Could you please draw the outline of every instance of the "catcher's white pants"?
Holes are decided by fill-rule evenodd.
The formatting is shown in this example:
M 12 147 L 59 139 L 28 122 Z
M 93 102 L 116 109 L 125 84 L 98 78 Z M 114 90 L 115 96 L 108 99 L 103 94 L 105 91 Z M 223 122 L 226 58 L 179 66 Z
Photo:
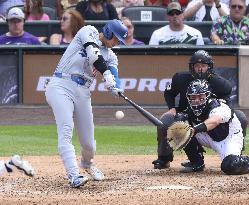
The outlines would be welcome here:
M 207 133 L 199 133 L 195 136 L 200 144 L 206 147 L 208 147 L 219 153 L 221 160 L 223 160 L 226 156 L 231 155 L 241 155 L 241 153 L 243 146 L 243 137 L 241 125 L 235 114 L 234 117 L 232 121 L 230 122 L 229 127 L 229 133 L 227 137 L 223 140 L 219 142 L 214 141 Z
M 53 110 L 57 126 L 58 140 L 58 149 L 68 175 L 70 176 L 76 176 L 79 174 L 79 170 L 76 158 L 74 146 L 72 144 L 72 137 L 73 133 L 74 123 L 75 121 L 75 126 L 78 137 L 81 145 L 82 151 L 82 164 L 86 166 L 91 164 L 95 154 L 96 148 L 94 137 L 94 129 L 93 116 L 91 102 L 91 96 L 90 89 L 83 86 L 79 85 L 74 82 L 70 80 L 54 77 L 49 83 L 46 89 L 45 95 L 48 103 Z

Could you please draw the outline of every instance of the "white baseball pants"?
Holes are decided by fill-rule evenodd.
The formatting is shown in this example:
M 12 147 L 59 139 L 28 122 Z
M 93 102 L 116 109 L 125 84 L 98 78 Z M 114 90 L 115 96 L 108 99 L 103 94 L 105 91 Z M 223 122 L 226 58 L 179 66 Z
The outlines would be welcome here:
M 212 149 L 218 153 L 219 153 L 221 160 L 223 160 L 226 156 L 231 155 L 236 155 L 240 156 L 243 146 L 243 135 L 241 126 L 239 121 L 237 117 L 234 115 L 234 117 L 232 121 L 229 125 L 229 133 L 227 137 L 223 140 L 219 142 L 214 141 L 206 132 L 204 133 L 200 133 L 196 134 L 196 137 L 199 143 L 204 146 Z
M 89 166 L 91 164 L 95 154 L 96 148 L 94 137 L 94 129 L 93 116 L 91 102 L 91 96 L 90 89 L 86 87 L 79 85 L 71 80 L 54 77 L 49 83 L 46 89 L 45 95 L 48 103 L 51 107 L 53 111 L 55 118 L 57 126 L 58 140 L 58 150 L 63 162 L 68 175 L 70 177 L 79 175 L 79 169 L 77 163 L 74 146 L 72 144 L 72 137 L 73 133 L 74 123 L 81 147 L 82 159 L 82 165 Z

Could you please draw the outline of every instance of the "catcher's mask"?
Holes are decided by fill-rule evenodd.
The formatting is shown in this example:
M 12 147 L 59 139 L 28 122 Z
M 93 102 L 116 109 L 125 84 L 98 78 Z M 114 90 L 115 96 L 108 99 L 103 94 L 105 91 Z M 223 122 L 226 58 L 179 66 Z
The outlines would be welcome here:
M 193 112 L 196 116 L 200 116 L 205 108 L 208 100 L 211 95 L 211 94 L 208 82 L 206 80 L 202 80 L 198 79 L 191 82 L 187 90 L 186 96 L 188 100 L 189 105 Z
M 197 50 L 192 56 L 189 61 L 189 70 L 191 73 L 194 79 L 208 79 L 213 72 L 213 60 L 211 56 L 206 51 L 202 50 Z M 198 64 L 196 63 L 207 64 L 208 66 L 207 71 L 203 72 L 203 71 L 196 72 L 195 69 L 195 64 Z

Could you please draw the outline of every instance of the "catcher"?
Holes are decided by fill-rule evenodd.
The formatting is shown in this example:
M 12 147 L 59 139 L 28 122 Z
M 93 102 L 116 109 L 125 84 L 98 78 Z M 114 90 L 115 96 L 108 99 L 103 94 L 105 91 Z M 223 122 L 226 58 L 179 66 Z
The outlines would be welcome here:
M 203 79 L 207 80 L 213 93 L 217 96 L 217 98 L 226 100 L 228 103 L 232 89 L 232 87 L 229 81 L 216 74 L 215 73 L 213 67 L 214 65 L 212 57 L 206 51 L 202 50 L 197 50 L 192 56 L 189 61 L 189 72 L 180 72 L 175 74 L 172 79 L 172 83 L 165 89 L 164 94 L 165 100 L 169 108 L 169 110 L 161 116 L 161 120 L 164 124 L 164 127 L 157 129 L 158 153 L 158 159 L 153 161 L 154 167 L 156 169 L 164 169 L 170 167 L 170 162 L 173 161 L 173 151 L 167 142 L 165 135 L 167 129 L 172 123 L 176 121 L 183 120 L 184 116 L 180 113 L 187 108 L 188 102 L 186 95 L 186 91 L 189 85 L 193 80 L 198 79 Z M 243 135 L 246 136 L 246 130 L 248 122 L 246 117 L 244 113 L 239 110 L 234 110 L 241 123 L 243 130 Z M 177 95 L 180 95 L 179 104 L 177 107 L 175 103 Z M 198 148 L 200 153 L 204 151 L 201 147 Z
M 0 176 L 4 174 L 5 173 L 9 173 L 13 172 L 15 168 L 23 172 L 25 175 L 33 177 L 35 173 L 33 168 L 29 162 L 24 160 L 18 155 L 13 155 L 9 161 L 8 162 L 4 162 L 4 160 L 0 160 Z
M 222 102 L 213 95 L 207 81 L 205 80 L 196 80 L 191 82 L 187 90 L 188 107 L 184 112 L 185 120 L 187 120 L 191 126 L 189 128 L 186 124 L 186 128 L 183 127 L 182 131 L 183 137 L 181 141 L 178 136 L 174 136 L 177 126 L 173 125 L 168 128 L 168 138 L 173 148 L 183 148 L 190 162 L 182 163 L 185 172 L 190 172 L 203 171 L 204 167 L 205 167 L 203 154 L 201 146 L 209 147 L 218 153 L 222 161 L 221 165 L 221 169 L 225 174 L 232 175 L 244 174 L 249 173 L 249 156 L 241 156 L 241 153 L 243 145 L 243 136 L 241 124 L 233 110 L 229 108 L 229 106 Z M 184 130 L 185 129 L 187 134 L 184 136 Z M 180 133 L 178 129 L 178 135 Z

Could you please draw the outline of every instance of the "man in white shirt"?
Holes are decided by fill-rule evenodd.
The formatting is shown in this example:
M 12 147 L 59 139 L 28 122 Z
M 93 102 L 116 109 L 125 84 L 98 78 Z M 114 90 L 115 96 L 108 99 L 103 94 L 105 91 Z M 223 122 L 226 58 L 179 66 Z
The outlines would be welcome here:
M 229 15 L 230 12 L 227 4 L 220 2 L 220 0 L 192 0 L 187 6 L 184 12 L 184 15 L 185 19 L 190 19 L 197 22 L 208 21 L 215 21 L 219 18 L 223 16 Z
M 165 45 L 176 44 L 180 43 L 183 44 L 204 45 L 204 43 L 202 35 L 200 31 L 183 23 L 184 19 L 183 11 L 182 10 L 181 5 L 177 2 L 172 2 L 168 5 L 167 10 L 167 14 L 169 22 L 169 25 L 167 25 L 161 28 L 154 31 L 151 37 L 149 44 L 152 45 Z

